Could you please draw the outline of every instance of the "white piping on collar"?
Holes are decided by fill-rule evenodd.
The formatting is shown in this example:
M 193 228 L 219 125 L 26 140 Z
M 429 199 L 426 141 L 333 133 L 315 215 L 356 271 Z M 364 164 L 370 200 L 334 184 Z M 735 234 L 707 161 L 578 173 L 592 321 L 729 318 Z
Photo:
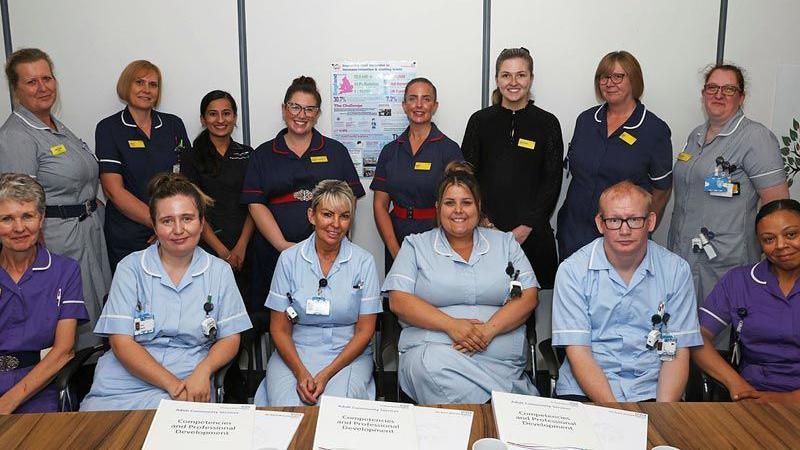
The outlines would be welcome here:
M 436 234 L 434 244 L 434 251 L 438 254 L 442 256 L 445 256 L 452 257 L 452 253 L 444 253 L 440 251 L 439 250 L 439 246 L 440 240 L 441 230 L 439 229 Z
M 441 256 L 445 256 L 452 257 L 452 253 L 444 253 L 440 251 L 438 247 L 441 241 L 439 236 L 443 233 L 440 228 L 438 233 L 437 231 L 434 246 L 434 251 Z M 479 255 L 483 255 L 489 252 L 490 248 L 490 243 L 480 231 L 478 228 L 478 233 L 480 240 L 486 244 L 486 247 L 484 251 L 479 250 L 477 251 Z
M 593 244 L 591 251 L 591 254 L 590 259 L 588 264 L 588 268 L 591 269 L 593 266 L 594 259 L 595 255 L 595 251 L 599 240 L 596 240 Z
M 632 126 L 623 126 L 622 128 L 627 130 L 634 129 L 638 128 L 642 124 L 647 112 L 646 106 L 642 105 L 643 107 L 643 111 L 639 121 L 636 125 Z M 597 123 L 601 123 L 601 121 L 598 117 L 599 112 L 603 107 L 607 105 L 607 103 L 604 103 L 597 108 L 594 115 L 594 119 Z
M 157 273 L 150 270 L 146 267 L 145 262 L 145 257 L 147 253 L 149 247 L 143 251 L 140 258 L 140 264 L 144 272 L 151 276 L 156 277 L 162 278 L 162 274 Z M 207 270 L 211 262 L 211 256 L 207 253 L 205 253 L 206 259 L 205 264 L 202 269 L 196 272 L 192 273 L 192 277 L 199 276 Z
M 211 261 L 211 256 L 207 253 L 205 253 L 206 258 L 205 265 L 202 269 L 192 274 L 193 277 L 198 276 L 202 274 L 207 270 L 210 265 Z
M 24 117 L 16 111 L 13 113 L 17 116 L 24 122 L 29 126 L 35 129 L 40 130 L 50 130 L 50 128 L 46 126 L 42 127 L 37 126 L 34 124 L 30 122 Z
M 306 254 L 306 250 L 314 241 L 313 236 L 306 240 L 302 248 L 300 253 L 304 260 L 313 265 L 314 261 Z M 340 260 L 340 264 L 347 262 L 351 259 L 353 252 L 352 246 L 348 246 L 349 254 Z M 344 239 L 341 241 L 344 242 Z M 341 245 L 340 250 L 341 252 Z
M 767 285 L 767 282 L 759 279 L 755 276 L 755 270 L 757 266 L 763 262 L 763 260 L 751 267 L 751 269 L 750 274 L 752 279 L 757 283 L 763 285 Z
M 47 265 L 43 267 L 32 267 L 31 270 L 34 271 L 39 271 L 46 270 L 50 268 L 52 262 L 52 258 L 50 253 L 48 249 L 44 247 L 44 249 L 47 253 L 48 259 Z
M 478 236 L 479 235 L 482 241 L 486 243 L 486 247 L 485 251 L 481 252 L 479 249 L 478 253 L 479 255 L 483 255 L 489 252 L 490 248 L 490 244 L 489 242 L 483 235 L 479 228 L 478 232 Z
M 127 109 L 123 109 L 120 114 L 122 123 L 127 126 L 130 127 L 137 128 L 138 126 L 134 123 L 135 124 L 130 124 L 125 121 L 124 117 L 124 113 Z M 157 112 L 154 112 L 155 116 L 157 117 L 159 121 L 158 125 L 153 128 L 156 129 L 160 128 L 163 124 L 163 122 L 160 116 Z
M 742 121 L 745 117 L 743 114 L 739 119 L 736 124 L 732 130 L 726 133 L 720 133 L 716 135 L 718 136 L 728 136 L 735 132 Z

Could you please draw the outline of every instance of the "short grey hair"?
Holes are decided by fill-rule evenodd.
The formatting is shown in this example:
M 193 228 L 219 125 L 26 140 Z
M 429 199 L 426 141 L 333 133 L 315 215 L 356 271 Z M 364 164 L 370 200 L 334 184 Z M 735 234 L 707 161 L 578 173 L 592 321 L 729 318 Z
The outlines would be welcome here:
M 347 205 L 352 216 L 355 213 L 356 201 L 355 195 L 350 187 L 346 182 L 338 180 L 328 179 L 318 183 L 312 192 L 312 197 L 310 207 L 314 212 L 320 204 L 337 205 Z
M 29 175 L 16 173 L 5 173 L 0 176 L 0 201 L 13 200 L 21 203 L 26 202 L 34 202 L 37 210 L 43 217 L 45 213 L 45 193 L 43 187 Z

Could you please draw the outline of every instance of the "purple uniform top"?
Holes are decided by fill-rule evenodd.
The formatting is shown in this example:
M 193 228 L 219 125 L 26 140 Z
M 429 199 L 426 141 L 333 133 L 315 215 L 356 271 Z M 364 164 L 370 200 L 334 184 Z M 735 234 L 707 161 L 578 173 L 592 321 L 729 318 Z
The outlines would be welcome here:
M 743 348 L 740 371 L 744 379 L 758 390 L 783 392 L 800 389 L 800 285 L 795 284 L 788 296 L 784 296 L 768 261 L 763 260 L 756 264 L 738 267 L 727 272 L 716 285 L 700 309 L 700 325 L 715 335 L 731 326 L 735 329 L 742 319 L 741 340 Z M 739 308 L 746 308 L 746 317 L 740 319 Z
M 88 321 L 88 314 L 84 303 L 79 264 L 72 259 L 50 253 L 43 245 L 38 245 L 35 259 L 31 267 L 23 274 L 18 283 L 14 282 L 5 270 L 0 267 L 0 354 L 27 351 L 39 351 L 53 346 L 58 321 L 64 319 L 78 319 L 79 324 Z M 18 408 L 15 412 L 53 412 L 57 410 L 57 392 L 52 385 L 43 389 Z M 0 395 L 4 394 L 25 376 L 34 366 L 0 373 Z

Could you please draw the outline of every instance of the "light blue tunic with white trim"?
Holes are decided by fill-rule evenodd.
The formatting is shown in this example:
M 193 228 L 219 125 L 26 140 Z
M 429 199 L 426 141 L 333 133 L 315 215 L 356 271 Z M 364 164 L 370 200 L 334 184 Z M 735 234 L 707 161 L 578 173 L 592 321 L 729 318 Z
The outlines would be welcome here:
M 472 252 L 469 261 L 465 261 L 451 247 L 442 230 L 436 228 L 427 232 L 406 237 L 383 286 L 383 292 L 398 291 L 412 294 L 426 301 L 451 317 L 487 321 L 501 308 L 508 297 L 510 277 L 505 272 L 509 262 L 520 272 L 519 279 L 523 289 L 540 288 L 529 261 L 511 234 L 492 229 L 478 228 L 474 231 Z M 403 391 L 418 403 L 427 404 L 484 403 L 490 399 L 492 390 L 532 395 L 539 394 L 523 371 L 527 360 L 525 325 L 494 338 L 486 350 L 469 356 L 454 349 L 452 340 L 445 332 L 429 330 L 402 323 L 403 327 L 398 347 L 400 352 L 399 381 Z
M 652 328 L 651 317 L 657 312 L 659 303 L 663 302 L 670 317 L 667 330 L 677 339 L 677 347 L 682 348 L 702 345 L 694 292 L 689 266 L 686 261 L 650 240 L 647 243 L 647 253 L 629 282 L 625 283 L 606 257 L 602 236 L 580 249 L 560 265 L 556 277 L 553 301 L 552 324 L 552 342 L 554 346 L 589 346 L 594 359 L 603 371 L 617 400 L 621 402 L 641 401 L 656 398 L 657 386 L 661 365 L 657 351 L 646 349 L 646 337 Z M 556 389 L 557 395 L 585 395 L 578 383 L 567 359 L 560 369 Z
M 203 335 L 201 325 L 206 316 L 204 305 L 210 295 L 214 308 L 209 314 L 217 322 L 217 340 L 252 328 L 230 267 L 226 262 L 207 253 L 199 247 L 195 248 L 191 264 L 179 284 L 175 286 L 162 265 L 156 243 L 144 250 L 131 253 L 120 262 L 114 275 L 108 299 L 94 332 L 102 336 L 117 335 L 134 335 L 134 319 L 137 314 L 137 300 L 141 303 L 142 311 L 154 315 L 155 327 L 153 332 L 133 337 L 161 365 L 180 379 L 188 377 L 205 357 L 214 342 Z M 161 399 L 170 399 L 167 392 L 133 375 L 121 364 L 112 351 L 108 351 L 98 361 L 91 390 L 81 404 L 81 411 L 107 410 L 156 409 Z
M 332 363 L 354 336 L 355 325 L 361 315 L 381 313 L 382 304 L 374 259 L 370 253 L 344 238 L 338 254 L 327 275 L 323 276 L 315 246 L 315 233 L 301 242 L 282 252 L 278 260 L 266 302 L 268 309 L 284 312 L 289 305 L 289 296 L 298 315 L 298 323 L 292 327 L 292 338 L 301 361 L 313 376 Z M 369 344 L 358 357 L 329 380 L 324 390 L 325 395 L 371 400 L 375 398 L 375 385 L 373 377 L 372 348 Z M 278 352 L 274 352 L 268 363 L 266 376 L 259 387 L 254 402 L 257 406 L 304 406 L 296 390 L 297 380 Z M 327 286 L 321 289 L 321 295 L 330 302 L 330 315 L 311 315 L 306 313 L 306 302 L 318 294 L 320 278 L 327 278 Z

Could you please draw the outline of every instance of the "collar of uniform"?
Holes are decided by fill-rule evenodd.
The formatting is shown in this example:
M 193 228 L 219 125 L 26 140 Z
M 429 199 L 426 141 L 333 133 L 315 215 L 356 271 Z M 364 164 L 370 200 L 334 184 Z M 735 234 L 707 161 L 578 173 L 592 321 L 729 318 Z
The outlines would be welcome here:
M 122 123 L 127 126 L 134 128 L 139 128 L 132 116 L 130 112 L 128 106 L 121 111 L 120 115 Z M 152 128 L 157 129 L 164 125 L 159 113 L 153 109 L 151 111 L 151 122 L 155 123 L 157 118 L 158 124 Z
M 608 270 L 612 269 L 616 270 L 612 265 L 608 259 L 604 247 L 604 237 L 598 237 L 592 244 L 588 266 L 588 270 Z M 647 251 L 642 261 L 636 269 L 634 273 L 638 272 L 641 268 L 652 275 L 654 272 L 653 260 L 651 256 L 654 251 L 653 245 L 655 245 L 652 241 L 648 239 L 647 244 Z M 633 287 L 633 282 L 629 284 Z
M 54 117 L 51 114 L 51 117 L 58 130 L 53 130 L 42 122 L 40 119 L 26 108 L 20 104 L 16 104 L 14 110 L 14 114 L 22 120 L 27 125 L 32 128 L 39 130 L 47 130 L 57 134 L 63 129 L 63 125 Z
M 785 296 L 782 292 L 777 278 L 771 269 L 772 265 L 767 259 L 764 259 L 755 264 L 750 270 L 750 277 L 753 281 L 775 297 L 782 300 L 787 300 L 800 291 L 800 284 L 796 282 L 789 294 Z
M 140 264 L 143 271 L 150 276 L 160 278 L 163 285 L 171 285 L 171 281 L 164 268 L 158 252 L 158 248 L 160 244 L 156 242 L 143 251 L 140 258 Z M 202 275 L 208 268 L 211 262 L 211 256 L 198 246 L 194 250 L 191 262 L 187 271 L 193 277 Z M 177 286 L 178 290 L 183 286 Z
M 46 270 L 50 268 L 52 263 L 52 257 L 49 251 L 45 246 L 41 244 L 37 244 L 36 249 L 37 253 L 33 263 L 30 269 L 32 271 L 42 271 Z
M 431 124 L 431 129 L 428 136 L 424 142 L 426 143 L 439 141 L 443 139 L 444 135 L 432 121 Z M 409 141 L 409 133 L 410 127 L 407 127 L 401 135 L 397 139 L 398 143 L 405 143 Z
M 647 111 L 645 106 L 638 100 L 636 100 L 636 107 L 622 127 L 625 130 L 637 129 L 643 122 Z M 598 123 L 603 123 L 606 121 L 607 109 L 607 103 L 598 106 L 594 114 L 594 120 Z
M 534 105 L 534 100 L 530 99 L 529 99 L 526 105 L 522 108 L 518 110 L 512 110 L 505 107 L 504 107 L 501 102 L 496 105 L 501 112 L 508 115 L 521 113 L 529 108 L 533 105 Z
M 728 136 L 734 133 L 738 128 L 745 117 L 742 109 L 740 108 L 724 125 L 719 133 L 713 138 L 715 139 L 721 136 Z M 701 148 L 705 143 L 705 136 L 709 128 L 709 122 L 707 121 L 696 134 L 697 143 Z
M 434 251 L 439 255 L 453 258 L 454 256 L 462 261 L 466 263 L 473 264 L 477 262 L 477 258 L 489 252 L 490 246 L 489 242 L 481 231 L 480 227 L 476 227 L 473 233 L 473 249 L 470 258 L 470 262 L 464 261 L 462 257 L 456 253 L 455 253 L 445 235 L 443 230 L 440 226 L 435 234 L 434 247 Z
M 272 149 L 274 153 L 285 155 L 289 155 L 294 154 L 289 148 L 285 140 L 285 136 L 288 132 L 288 128 L 285 128 L 279 132 L 273 142 Z M 320 151 L 324 146 L 324 136 L 315 129 L 317 128 L 312 128 L 312 139 L 308 149 L 308 151 Z
M 319 270 L 318 276 L 322 276 L 321 269 L 318 256 L 315 249 L 315 238 L 316 234 L 313 233 L 301 243 L 301 255 L 305 261 L 311 264 L 312 268 Z M 353 250 L 352 245 L 348 238 L 344 237 L 341 242 L 340 248 L 336 258 L 329 271 L 328 276 L 329 278 L 340 265 L 349 261 L 352 257 Z

